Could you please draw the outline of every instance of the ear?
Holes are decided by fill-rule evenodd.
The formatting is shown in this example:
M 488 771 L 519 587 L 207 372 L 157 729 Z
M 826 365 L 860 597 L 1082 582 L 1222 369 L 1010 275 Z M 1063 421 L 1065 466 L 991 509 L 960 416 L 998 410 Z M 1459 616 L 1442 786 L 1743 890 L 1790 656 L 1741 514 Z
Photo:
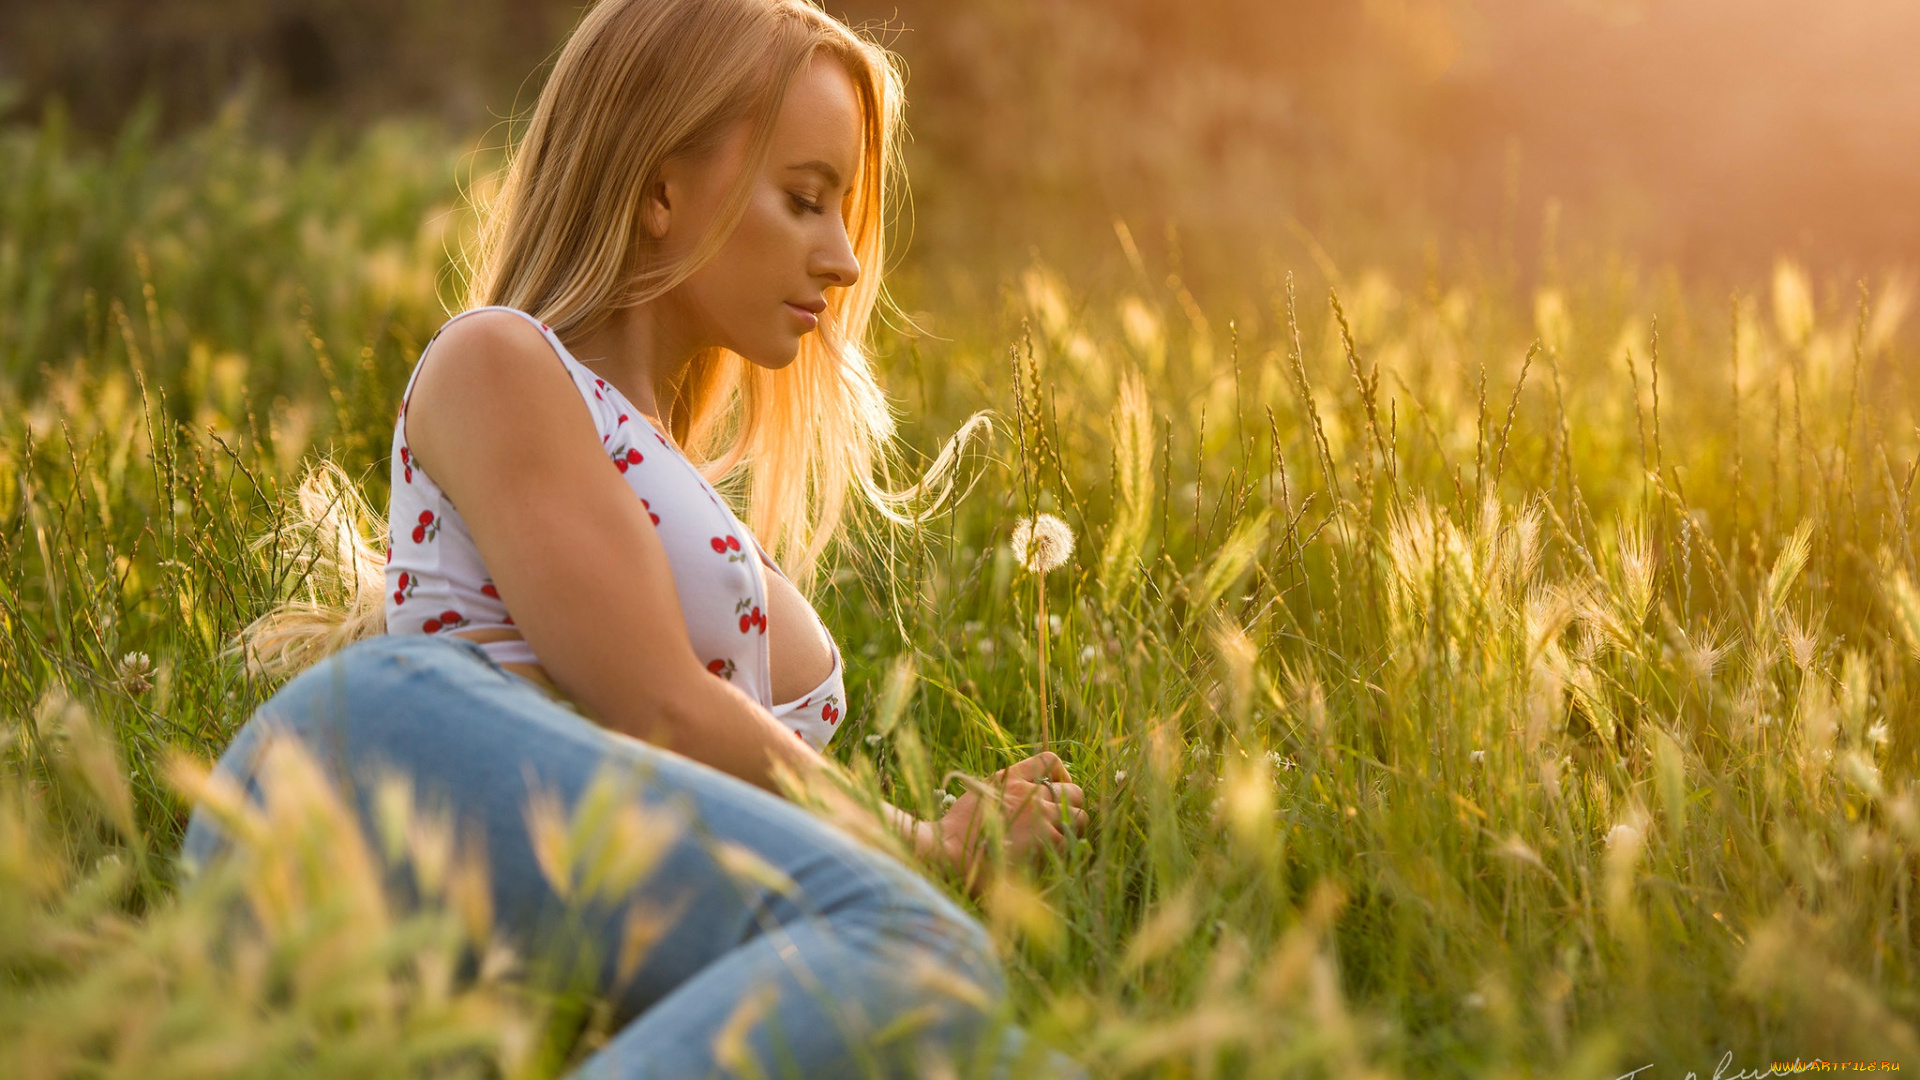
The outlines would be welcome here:
M 641 216 L 642 228 L 649 239 L 660 240 L 667 236 L 671 224 L 672 214 L 669 180 L 667 176 L 668 168 L 663 168 L 646 189 L 642 197 Z

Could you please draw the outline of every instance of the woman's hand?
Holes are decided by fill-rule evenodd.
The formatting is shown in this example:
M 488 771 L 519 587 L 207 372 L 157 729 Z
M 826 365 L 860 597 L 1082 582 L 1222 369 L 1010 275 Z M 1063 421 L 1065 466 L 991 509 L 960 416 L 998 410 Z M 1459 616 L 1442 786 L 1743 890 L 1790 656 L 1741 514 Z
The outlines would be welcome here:
M 970 895 L 981 895 L 1001 864 L 1032 865 L 1043 859 L 1046 848 L 1064 848 L 1070 835 L 1084 835 L 1089 821 L 1081 787 L 1070 782 L 1068 769 L 1059 757 L 1048 750 L 990 775 L 982 789 L 970 787 L 933 826 L 942 858 L 960 875 Z M 987 820 L 996 814 L 1003 823 L 1004 848 L 996 854 Z

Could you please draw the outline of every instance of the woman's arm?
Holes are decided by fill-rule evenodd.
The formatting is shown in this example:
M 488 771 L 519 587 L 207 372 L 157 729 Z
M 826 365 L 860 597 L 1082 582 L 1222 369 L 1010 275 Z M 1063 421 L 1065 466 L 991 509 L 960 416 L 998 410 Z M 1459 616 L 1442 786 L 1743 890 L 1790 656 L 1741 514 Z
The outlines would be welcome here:
M 431 349 L 409 399 L 404 436 L 413 454 L 458 508 L 513 620 L 557 687 L 610 729 L 663 746 L 773 791 L 774 768 L 783 766 L 804 779 L 819 771 L 825 760 L 753 699 L 705 670 L 693 653 L 663 545 L 641 504 L 605 457 L 589 415 L 565 368 L 543 336 L 518 315 L 484 311 L 448 325 Z

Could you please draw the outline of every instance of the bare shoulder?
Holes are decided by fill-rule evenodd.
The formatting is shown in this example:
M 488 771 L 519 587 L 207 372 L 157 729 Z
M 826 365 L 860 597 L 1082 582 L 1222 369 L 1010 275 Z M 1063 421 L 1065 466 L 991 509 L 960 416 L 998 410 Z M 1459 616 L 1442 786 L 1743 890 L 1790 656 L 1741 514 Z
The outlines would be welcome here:
M 452 319 L 434 338 L 420 361 L 424 366 L 415 385 L 456 384 L 467 386 L 491 384 L 496 380 L 518 381 L 534 375 L 544 382 L 563 369 L 557 353 L 540 330 L 525 317 L 507 310 L 484 310 Z
M 459 317 L 443 328 L 424 354 L 406 406 L 406 440 L 427 469 L 444 485 L 449 468 L 491 442 L 525 445 L 559 429 L 583 428 L 589 449 L 595 446 L 591 417 L 554 347 L 531 321 L 510 311 L 490 310 Z

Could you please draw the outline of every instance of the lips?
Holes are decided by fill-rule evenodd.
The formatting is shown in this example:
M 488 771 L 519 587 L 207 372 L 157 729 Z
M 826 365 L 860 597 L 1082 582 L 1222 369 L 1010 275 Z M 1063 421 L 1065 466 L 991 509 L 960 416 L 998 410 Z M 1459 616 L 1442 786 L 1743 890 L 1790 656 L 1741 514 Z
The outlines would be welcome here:
M 818 307 L 804 306 L 786 301 L 785 305 L 803 325 L 806 329 L 810 329 L 816 326 L 818 322 L 818 312 L 823 311 L 825 306 L 823 302 L 818 302 Z

